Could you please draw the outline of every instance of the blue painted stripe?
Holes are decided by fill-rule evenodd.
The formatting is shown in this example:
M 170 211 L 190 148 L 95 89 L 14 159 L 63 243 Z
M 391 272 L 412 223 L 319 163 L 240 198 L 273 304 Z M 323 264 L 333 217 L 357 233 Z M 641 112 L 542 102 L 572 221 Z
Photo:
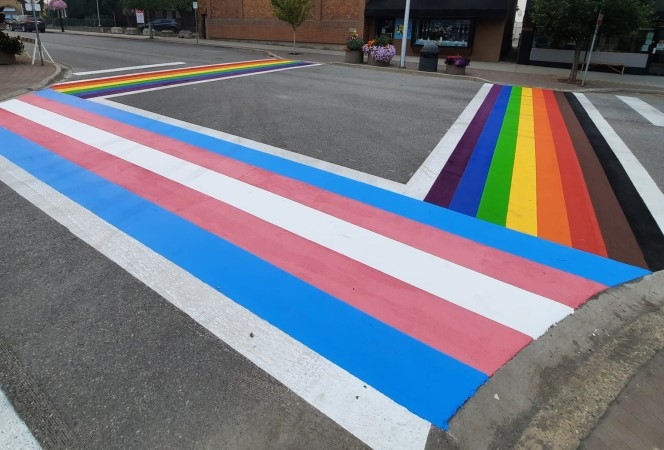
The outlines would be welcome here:
M 610 286 L 616 285 L 649 274 L 649 271 L 514 231 L 418 200 L 315 168 L 229 142 L 120 110 L 46 89 L 36 94 L 47 98 L 182 141 L 208 150 L 321 188 L 377 207 L 382 209 L 530 260 Z
M 122 85 L 113 85 L 109 86 L 105 85 L 94 88 L 75 90 L 65 93 L 82 98 L 88 98 L 104 96 L 114 94 L 161 87 L 174 86 L 181 84 L 207 80 L 213 80 L 244 75 L 265 73 L 306 66 L 314 64 L 300 61 L 295 61 L 288 64 L 282 64 L 278 66 L 262 67 L 252 67 L 239 69 L 219 71 L 212 73 L 208 73 L 184 75 L 176 78 L 160 78 L 141 81 L 136 81 Z
M 503 86 L 481 133 L 471 157 L 450 205 L 450 209 L 475 217 L 477 213 L 484 189 L 489 170 L 502 125 L 511 92 L 511 87 Z
M 353 308 L 276 267 L 179 217 L 19 136 L 0 128 L 1 154 L 33 175 L 119 229 L 133 237 L 331 361 L 363 380 L 421 417 L 439 426 L 446 427 L 448 419 L 487 379 L 486 375 L 425 345 Z

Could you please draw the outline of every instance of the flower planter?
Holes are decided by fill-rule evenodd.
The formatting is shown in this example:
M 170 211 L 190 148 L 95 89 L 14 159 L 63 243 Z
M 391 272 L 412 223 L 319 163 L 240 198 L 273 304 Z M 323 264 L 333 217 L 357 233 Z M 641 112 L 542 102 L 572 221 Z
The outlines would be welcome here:
M 387 62 L 376 60 L 372 57 L 370 55 L 368 58 L 368 64 L 370 65 L 386 67 L 390 65 L 390 62 Z
M 446 67 L 446 73 L 456 75 L 465 75 L 466 71 L 466 67 L 464 65 L 463 67 L 457 66 L 453 64 L 447 64 Z
M 359 64 L 363 63 L 363 55 L 362 51 L 358 50 L 350 50 L 352 51 L 345 51 L 344 62 L 348 63 Z
M 4 65 L 15 64 L 16 62 L 16 55 L 14 54 L 7 53 L 0 51 L 0 65 Z

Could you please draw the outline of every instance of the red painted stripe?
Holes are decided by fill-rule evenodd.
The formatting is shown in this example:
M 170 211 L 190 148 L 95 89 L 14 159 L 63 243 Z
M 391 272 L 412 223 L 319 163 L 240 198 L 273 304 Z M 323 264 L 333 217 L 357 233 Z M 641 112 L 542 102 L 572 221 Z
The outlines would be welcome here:
M 219 201 L 89 146 L 69 137 L 0 109 L 0 120 L 9 124 L 8 129 L 27 138 L 82 167 L 103 177 L 229 241 L 358 309 L 432 347 L 487 374 L 492 374 L 531 341 L 530 337 L 446 301 L 275 226 Z
M 572 245 L 562 183 L 553 137 L 553 131 L 548 116 L 543 89 L 533 88 L 532 92 L 534 120 L 536 158 L 537 200 L 537 226 L 538 236 L 568 246 Z
M 29 96 L 21 98 L 26 102 L 69 117 L 150 147 L 259 187 L 344 220 L 486 275 L 575 308 L 584 303 L 589 297 L 606 288 L 604 285 L 540 264 L 507 253 L 374 207 L 262 169 L 199 148 L 192 145 L 147 131 L 38 96 Z
M 552 129 L 556 131 L 553 135 L 560 171 L 573 247 L 607 257 L 607 252 L 582 171 L 568 130 L 553 91 L 547 90 L 544 93 L 547 110 Z
M 276 64 L 275 60 L 253 60 L 247 61 L 201 66 L 187 67 L 175 69 L 169 69 L 150 72 L 143 72 L 136 74 L 121 75 L 101 78 L 84 80 L 54 84 L 51 88 L 55 90 L 69 90 L 128 81 L 147 78 L 157 78 L 161 76 L 172 76 L 180 74 L 193 73 L 199 73 L 209 71 L 214 71 L 220 69 L 227 69 L 235 67 L 265 64 Z

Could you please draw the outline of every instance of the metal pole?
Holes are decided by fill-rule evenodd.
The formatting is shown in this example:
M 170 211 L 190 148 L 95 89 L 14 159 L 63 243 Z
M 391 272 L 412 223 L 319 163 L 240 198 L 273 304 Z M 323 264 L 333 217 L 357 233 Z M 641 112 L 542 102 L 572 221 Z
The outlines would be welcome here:
M 596 24 L 596 25 L 592 39 L 591 45 L 589 50 L 587 60 L 585 66 L 581 84 L 582 87 L 585 86 L 585 81 L 593 50 L 599 26 L 601 25 L 603 19 L 603 15 L 600 10 Z
M 39 32 L 38 21 L 36 14 L 35 7 L 35 0 L 30 0 L 35 28 L 36 36 L 36 44 L 38 48 L 40 57 L 40 66 L 44 66 L 43 56 L 42 51 L 41 41 Z M 34 60 L 33 63 L 34 65 Z
M 98 22 L 98 27 L 101 27 L 100 16 L 99 4 L 99 0 L 97 0 L 96 3 L 97 10 Z
M 405 68 L 407 41 L 409 21 L 410 4 L 410 0 L 406 0 L 405 8 L 404 23 L 404 28 L 402 32 L 402 38 L 400 59 L 400 63 L 399 68 Z

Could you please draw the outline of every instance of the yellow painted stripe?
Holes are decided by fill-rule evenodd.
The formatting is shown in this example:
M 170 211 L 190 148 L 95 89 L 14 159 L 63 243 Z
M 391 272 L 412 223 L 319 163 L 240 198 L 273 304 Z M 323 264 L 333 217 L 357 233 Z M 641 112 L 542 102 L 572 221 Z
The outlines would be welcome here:
M 52 89 L 65 93 L 82 89 L 87 89 L 111 86 L 117 84 L 124 84 L 137 83 L 159 79 L 165 79 L 182 78 L 194 75 L 202 75 L 212 73 L 220 73 L 249 68 L 254 67 L 274 66 L 280 64 L 270 60 L 257 62 L 228 64 L 227 65 L 188 69 L 175 69 L 171 71 L 148 72 L 140 74 L 104 78 L 90 81 L 83 80 L 79 83 L 71 83 L 52 86 Z
M 534 119 L 532 88 L 522 88 L 520 113 L 514 165 L 506 223 L 506 227 L 532 235 L 537 235 L 537 186 Z

